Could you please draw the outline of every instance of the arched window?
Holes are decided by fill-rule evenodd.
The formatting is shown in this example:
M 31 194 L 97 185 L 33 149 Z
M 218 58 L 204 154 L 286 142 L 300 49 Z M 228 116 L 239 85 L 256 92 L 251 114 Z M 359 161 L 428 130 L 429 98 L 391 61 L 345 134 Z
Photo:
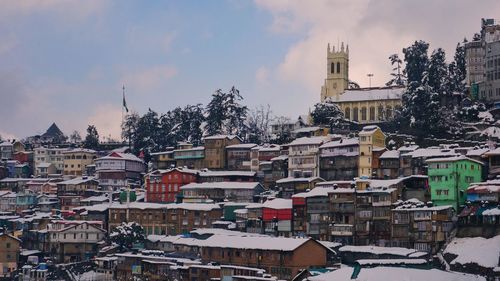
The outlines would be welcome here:
M 366 107 L 362 107 L 361 110 L 361 120 L 367 120 L 367 111 Z
M 359 108 L 355 107 L 353 109 L 353 119 L 351 120 L 356 121 L 360 120 L 358 118 L 358 109 Z
M 331 73 L 335 73 L 335 66 L 333 62 L 331 64 Z
M 349 120 L 350 120 L 351 115 L 350 113 L 350 109 L 348 106 L 345 110 L 345 118 Z
M 340 73 L 340 64 L 341 63 L 337 62 L 337 73 Z
M 373 121 L 374 119 L 375 121 L 375 107 L 370 107 L 369 110 L 369 120 Z
M 384 118 L 384 110 L 382 105 L 381 104 L 378 108 L 378 120 L 383 120 Z
M 386 119 L 388 120 L 392 118 L 392 107 L 388 106 L 386 110 Z

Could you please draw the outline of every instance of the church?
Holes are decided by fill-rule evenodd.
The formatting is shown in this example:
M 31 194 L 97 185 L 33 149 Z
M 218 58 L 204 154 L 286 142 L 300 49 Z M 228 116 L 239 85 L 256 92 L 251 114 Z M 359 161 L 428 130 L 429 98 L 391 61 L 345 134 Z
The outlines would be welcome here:
M 329 43 L 327 47 L 327 75 L 324 86 L 321 89 L 321 102 L 329 101 L 338 105 L 344 113 L 346 119 L 362 124 L 380 123 L 393 118 L 394 109 L 400 107 L 402 95 L 404 91 L 404 87 L 375 87 L 354 89 L 349 87 L 349 48 L 347 44 L 345 48 L 343 42 L 337 51 L 334 45 L 331 49 Z

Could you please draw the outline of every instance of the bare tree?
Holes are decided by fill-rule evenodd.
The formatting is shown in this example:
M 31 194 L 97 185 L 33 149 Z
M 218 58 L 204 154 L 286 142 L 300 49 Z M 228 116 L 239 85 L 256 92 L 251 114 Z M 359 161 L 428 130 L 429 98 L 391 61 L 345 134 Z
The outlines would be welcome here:
M 249 111 L 248 117 L 247 119 L 249 131 L 249 136 L 248 138 L 250 142 L 261 143 L 269 142 L 270 138 L 269 129 L 271 118 L 271 108 L 269 104 L 265 106 L 264 105 L 260 105 Z

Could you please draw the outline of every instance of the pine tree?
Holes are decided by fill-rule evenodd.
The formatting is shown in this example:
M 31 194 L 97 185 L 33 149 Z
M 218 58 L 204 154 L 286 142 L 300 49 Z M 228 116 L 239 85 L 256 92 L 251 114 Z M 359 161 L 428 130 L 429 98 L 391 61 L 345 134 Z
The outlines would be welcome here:
M 82 140 L 82 138 L 79 132 L 75 130 L 74 130 L 69 137 L 70 141 L 73 143 L 80 143 Z
M 148 163 L 150 156 L 150 152 L 161 151 L 162 149 L 162 140 L 163 140 L 158 114 L 154 111 L 148 108 L 148 112 L 142 116 L 139 120 L 137 124 L 137 128 L 133 148 L 133 153 L 138 154 L 142 151 L 145 155 L 144 161 Z
M 109 242 L 113 243 L 119 246 L 121 250 L 130 250 L 135 244 L 144 242 L 145 238 L 144 230 L 142 226 L 135 222 L 122 222 L 121 224 L 113 229 L 109 235 Z
M 140 118 L 139 114 L 136 112 L 130 112 L 132 113 L 126 115 L 121 127 L 122 131 L 121 135 L 123 140 L 125 140 L 131 146 L 134 142 L 135 143 L 137 127 L 138 127 L 138 123 Z
M 427 71 L 424 72 L 423 83 L 427 84 L 433 92 L 437 93 L 446 97 L 451 94 L 446 87 L 446 80 L 448 76 L 448 68 L 446 62 L 445 53 L 443 49 L 439 48 L 433 52 L 428 65 Z
M 427 68 L 428 60 L 428 50 L 429 44 L 425 42 L 420 40 L 415 42 L 412 46 L 403 49 L 405 64 L 406 62 L 404 73 L 406 76 L 409 84 L 415 82 L 419 84 L 422 82 L 423 75 Z
M 386 86 L 404 86 L 406 81 L 406 78 L 401 68 L 402 64 L 402 60 L 399 58 L 398 54 L 394 54 L 388 57 L 391 62 L 391 66 L 393 66 L 392 72 L 391 75 L 393 78 L 386 83 Z
M 225 102 L 227 122 L 226 123 L 226 132 L 229 134 L 234 134 L 239 136 L 245 138 L 246 133 L 247 129 L 245 122 L 246 121 L 248 108 L 240 103 L 243 99 L 238 89 L 233 86 L 230 91 L 226 95 L 226 102 Z
M 84 148 L 98 150 L 99 146 L 99 135 L 97 130 L 95 126 L 93 125 L 88 125 L 86 138 L 85 139 L 83 144 Z
M 226 95 L 220 88 L 212 95 L 212 99 L 207 106 L 206 111 L 206 125 L 205 129 L 207 135 L 212 135 L 221 134 L 223 131 L 224 120 L 226 119 L 226 110 L 225 105 Z

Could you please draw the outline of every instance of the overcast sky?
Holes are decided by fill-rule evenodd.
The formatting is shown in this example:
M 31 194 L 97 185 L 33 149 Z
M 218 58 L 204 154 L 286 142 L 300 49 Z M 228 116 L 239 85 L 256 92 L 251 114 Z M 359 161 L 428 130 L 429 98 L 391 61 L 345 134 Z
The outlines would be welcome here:
M 367 73 L 373 73 L 372 86 L 381 86 L 389 79 L 390 67 L 388 57 L 419 39 L 431 42 L 431 48 L 443 47 L 451 59 L 457 42 L 479 31 L 481 18 L 499 18 L 500 1 L 421 0 L 333 1 L 224 0 L 218 1 L 127 1 L 88 0 L 82 1 L 52 0 L 36 1 L 0 0 L 0 134 L 5 138 L 20 138 L 44 132 L 55 121 L 66 135 L 77 129 L 84 135 L 87 124 L 95 124 L 101 136 L 119 137 L 121 114 L 121 87 L 125 84 L 128 107 L 142 114 L 149 108 L 161 112 L 187 104 L 206 103 L 217 88 L 228 89 L 234 84 L 240 90 L 248 107 L 270 103 L 274 114 L 294 117 L 306 113 L 319 99 L 321 86 L 326 74 L 326 45 L 345 41 L 350 47 L 350 78 L 363 86 L 368 86 Z

